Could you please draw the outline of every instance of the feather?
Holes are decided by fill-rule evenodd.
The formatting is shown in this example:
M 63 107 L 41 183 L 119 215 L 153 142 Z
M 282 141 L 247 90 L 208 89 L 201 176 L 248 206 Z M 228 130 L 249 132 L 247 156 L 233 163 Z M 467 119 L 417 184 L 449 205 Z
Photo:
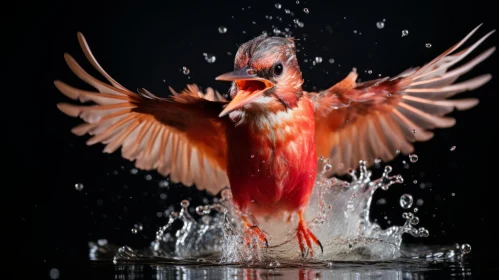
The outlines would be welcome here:
M 464 59 L 495 31 L 489 32 L 469 47 L 456 51 L 476 32 L 478 26 L 462 40 L 422 67 L 409 69 L 392 78 L 386 78 L 358 83 L 352 82 L 358 75 L 353 72 L 345 79 L 327 90 L 317 93 L 309 93 L 309 98 L 313 100 L 316 113 L 316 139 L 329 139 L 329 141 L 317 141 L 317 151 L 330 151 L 322 156 L 328 156 L 332 159 L 337 158 L 357 165 L 360 160 L 371 160 L 379 157 L 386 161 L 390 160 L 396 156 L 398 150 L 407 155 L 415 150 L 411 143 L 417 141 L 427 141 L 433 137 L 432 129 L 453 127 L 456 119 L 445 116 L 455 110 L 466 110 L 478 105 L 478 98 L 447 99 L 460 93 L 481 87 L 491 79 L 491 74 L 486 74 L 461 82 L 455 83 L 460 76 L 467 73 L 480 63 L 487 59 L 495 51 L 495 47 L 490 48 L 467 62 L 453 69 L 449 69 Z M 341 117 L 350 122 L 325 123 Z M 346 107 L 334 107 L 339 101 L 350 104 Z M 333 169 L 329 175 L 336 173 L 343 174 L 344 170 Z M 356 151 L 349 148 L 350 143 L 354 143 Z M 356 134 L 348 133 L 352 131 Z
M 86 41 L 82 34 L 78 32 L 78 40 L 86 57 L 94 67 L 110 84 L 105 83 L 95 78 L 85 71 L 69 54 L 65 54 L 65 60 L 72 71 L 81 79 L 95 88 L 98 92 L 83 90 L 70 86 L 61 81 L 54 82 L 57 89 L 69 98 L 83 103 L 92 102 L 96 105 L 83 106 L 60 102 L 57 106 L 64 114 L 82 119 L 86 122 L 73 128 L 72 132 L 79 136 L 87 134 L 93 135 L 87 142 L 88 146 L 100 143 L 105 144 L 103 152 L 112 153 L 122 147 L 122 157 L 135 162 L 136 167 L 146 170 L 157 169 L 159 173 L 165 176 L 170 175 L 173 182 L 180 182 L 188 186 L 195 185 L 199 189 L 206 189 L 214 194 L 229 185 L 226 173 L 225 138 L 223 131 L 223 123 L 216 121 L 218 115 L 226 101 L 219 93 L 210 88 L 203 94 L 196 85 L 188 85 L 186 90 L 179 94 L 170 89 L 175 94 L 170 98 L 160 98 L 145 89 L 139 89 L 138 94 L 130 91 L 113 79 L 99 64 L 90 50 Z M 194 135 L 203 135 L 202 140 Z M 201 161 L 204 166 L 200 169 Z M 194 168 L 198 172 L 191 172 Z

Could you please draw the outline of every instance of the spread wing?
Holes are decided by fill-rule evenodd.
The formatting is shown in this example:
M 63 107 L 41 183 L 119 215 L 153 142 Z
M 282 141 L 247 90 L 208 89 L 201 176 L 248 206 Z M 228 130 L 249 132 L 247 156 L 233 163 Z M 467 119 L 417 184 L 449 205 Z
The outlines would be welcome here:
M 98 92 L 88 91 L 72 87 L 60 81 L 55 81 L 55 85 L 63 94 L 72 99 L 96 104 L 85 106 L 60 103 L 56 106 L 64 113 L 73 117 L 79 117 L 86 122 L 71 129 L 73 133 L 80 136 L 87 134 L 94 135 L 87 142 L 88 146 L 98 143 L 106 144 L 104 152 L 111 153 L 122 147 L 121 151 L 124 158 L 135 162 L 136 167 L 145 170 L 156 170 L 164 176 L 170 175 L 171 180 L 189 186 L 195 184 L 198 189 L 204 189 L 215 194 L 224 187 L 229 185 L 226 173 L 226 142 L 223 125 L 218 119 L 218 115 L 226 101 L 219 93 L 208 87 L 207 94 L 201 93 L 195 85 L 188 86 L 180 95 L 172 90 L 173 96 L 166 98 L 161 98 L 144 89 L 140 89 L 138 94 L 130 91 L 118 83 L 105 72 L 94 58 L 82 34 L 78 33 L 79 42 L 88 60 L 107 80 L 109 85 L 91 76 L 67 53 L 64 57 L 69 67 L 78 77 L 96 89 Z
M 413 141 L 428 141 L 433 135 L 430 129 L 452 127 L 455 123 L 455 119 L 444 116 L 455 110 L 466 110 L 478 104 L 478 100 L 474 98 L 458 99 L 447 99 L 461 92 L 478 88 L 491 79 L 489 74 L 479 76 L 462 82 L 454 83 L 460 76 L 466 73 L 493 53 L 495 48 L 491 48 L 458 67 L 450 68 L 462 60 L 490 35 L 495 31 L 490 32 L 468 48 L 455 52 L 478 28 L 478 26 L 461 41 L 421 68 L 409 69 L 397 76 L 360 83 L 356 83 L 357 74 L 353 71 L 342 81 L 327 90 L 317 93 L 308 93 L 315 104 L 316 118 L 316 146 L 318 156 L 329 157 L 333 167 L 331 174 L 342 174 L 349 168 L 356 168 L 360 160 L 367 160 L 369 165 L 377 158 L 387 161 L 395 157 L 398 151 L 407 154 L 413 152 Z

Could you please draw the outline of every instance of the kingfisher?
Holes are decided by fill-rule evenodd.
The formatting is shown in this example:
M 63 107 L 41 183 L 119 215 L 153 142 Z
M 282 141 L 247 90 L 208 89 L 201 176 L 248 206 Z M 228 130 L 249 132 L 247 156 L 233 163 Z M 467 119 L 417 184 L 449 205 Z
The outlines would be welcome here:
M 495 31 L 490 32 L 466 48 L 460 48 L 477 30 L 479 25 L 463 39 L 423 66 L 408 69 L 395 76 L 357 82 L 358 74 L 354 69 L 345 78 L 327 89 L 316 92 L 306 92 L 302 87 L 304 82 L 297 57 L 294 39 L 261 35 L 241 45 L 235 57 L 234 71 L 217 76 L 216 80 L 232 82 L 228 98 L 208 86 L 204 91 L 192 83 L 179 93 L 170 87 L 171 95 L 160 97 L 143 88 L 133 92 L 116 81 L 99 65 L 82 34 L 76 34 L 87 60 L 107 81 L 102 81 L 89 74 L 68 53 L 63 56 L 73 73 L 95 90 L 78 89 L 58 80 L 54 82 L 57 89 L 67 97 L 90 105 L 58 103 L 57 107 L 68 116 L 81 118 L 84 122 L 70 130 L 79 137 L 89 133 L 88 145 L 104 143 L 104 153 L 112 153 L 121 148 L 122 157 L 134 162 L 137 169 L 154 170 L 176 182 L 215 194 L 229 186 L 246 233 L 263 246 L 268 246 L 266 234 L 258 228 L 258 218 L 268 216 L 297 217 L 296 236 L 301 253 L 313 255 L 315 249 L 324 247 L 310 229 L 303 216 L 315 183 L 318 157 L 330 158 L 331 167 L 325 176 L 342 175 L 350 168 L 357 168 L 360 160 L 367 160 L 369 166 L 377 159 L 389 161 L 400 153 L 409 154 L 414 150 L 413 142 L 429 140 L 433 135 L 432 129 L 453 127 L 455 119 L 446 115 L 455 110 L 467 110 L 478 104 L 477 98 L 448 99 L 457 94 L 478 88 L 492 79 L 489 73 L 456 83 L 458 78 L 486 59 L 496 50 L 494 46 L 463 63 L 459 63 Z

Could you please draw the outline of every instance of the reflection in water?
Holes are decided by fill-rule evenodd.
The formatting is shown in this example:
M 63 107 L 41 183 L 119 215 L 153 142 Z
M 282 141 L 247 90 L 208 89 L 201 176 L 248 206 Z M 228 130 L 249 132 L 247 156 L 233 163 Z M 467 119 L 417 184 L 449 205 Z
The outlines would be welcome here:
M 420 263 L 396 263 L 392 262 L 372 263 L 348 262 L 340 262 L 327 265 L 320 264 L 316 265 L 308 264 L 304 267 L 292 267 L 288 266 L 268 268 L 258 267 L 216 266 L 188 265 L 116 265 L 115 270 L 115 279 L 156 279 L 160 280 L 167 279 L 239 279 L 248 280 L 271 279 L 365 279 L 465 279 L 471 278 L 471 269 L 467 263 L 440 263 L 436 264 Z

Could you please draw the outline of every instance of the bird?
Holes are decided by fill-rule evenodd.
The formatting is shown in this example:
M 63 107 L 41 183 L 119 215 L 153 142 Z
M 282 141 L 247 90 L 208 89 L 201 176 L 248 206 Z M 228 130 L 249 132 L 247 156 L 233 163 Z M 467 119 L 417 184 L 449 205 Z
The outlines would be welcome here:
M 453 127 L 455 119 L 446 115 L 453 111 L 470 109 L 478 104 L 478 98 L 449 99 L 460 93 L 478 88 L 492 79 L 489 73 L 456 83 L 458 78 L 492 55 L 496 47 L 490 48 L 464 63 L 458 64 L 495 31 L 488 33 L 466 48 L 460 48 L 479 29 L 479 25 L 457 43 L 423 66 L 410 68 L 397 75 L 357 83 L 358 74 L 354 69 L 343 79 L 327 89 L 315 92 L 305 91 L 302 86 L 304 82 L 296 54 L 295 38 L 261 35 L 240 45 L 235 56 L 233 71 L 217 76 L 215 80 L 231 82 L 231 87 L 226 97 L 210 87 L 202 90 L 195 84 L 188 85 L 179 93 L 170 87 L 171 94 L 161 98 L 143 87 L 133 92 L 114 80 L 98 63 L 82 33 L 78 32 L 77 37 L 84 54 L 92 66 L 105 78 L 105 83 L 85 71 L 70 54 L 64 53 L 65 61 L 76 76 L 94 88 L 90 90 L 78 89 L 59 80 L 53 82 L 62 95 L 89 105 L 79 105 L 63 102 L 57 104 L 58 109 L 67 115 L 84 120 L 70 131 L 78 136 L 91 135 L 86 144 L 104 143 L 104 153 L 113 153 L 121 147 L 121 157 L 135 162 L 137 169 L 154 170 L 176 182 L 215 194 L 226 188 L 230 188 L 232 200 L 239 211 L 245 232 L 268 247 L 267 234 L 258 228 L 258 218 L 284 214 L 297 218 L 296 237 L 302 255 L 314 253 L 319 246 L 323 253 L 323 245 L 309 228 L 303 216 L 315 183 L 319 158 L 329 158 L 332 167 L 325 176 L 343 175 L 350 168 L 355 169 L 363 159 L 371 166 L 376 158 L 388 162 L 400 153 L 409 154 L 413 152 L 415 141 L 426 141 L 433 137 L 432 129 Z

